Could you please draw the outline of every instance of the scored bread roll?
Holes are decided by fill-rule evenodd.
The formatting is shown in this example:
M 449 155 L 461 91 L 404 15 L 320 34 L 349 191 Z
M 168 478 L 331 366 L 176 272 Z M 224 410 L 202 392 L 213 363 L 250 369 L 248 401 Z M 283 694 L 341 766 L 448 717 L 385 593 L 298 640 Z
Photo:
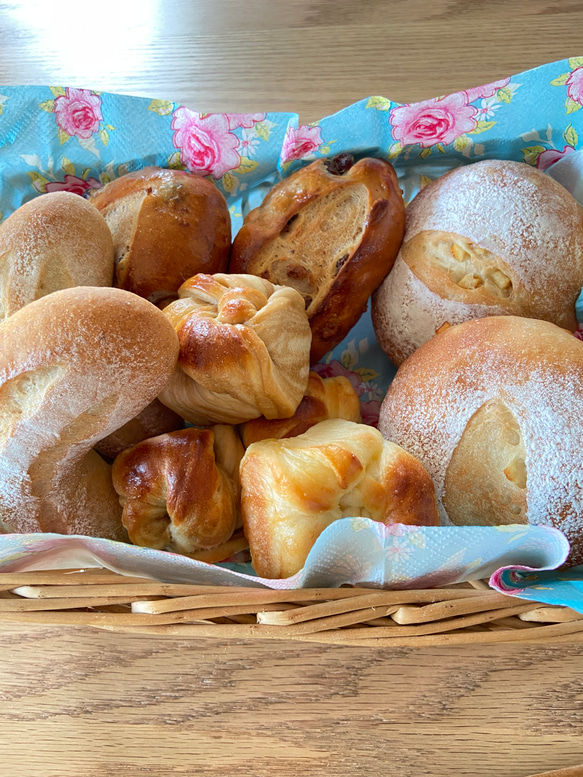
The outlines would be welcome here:
M 355 164 L 351 155 L 343 154 L 331 159 L 321 159 L 296 172 L 276 185 L 261 204 L 247 215 L 233 242 L 229 271 L 235 273 L 252 273 L 279 285 L 290 286 L 302 294 L 312 330 L 311 364 L 317 362 L 346 336 L 365 310 L 370 296 L 391 269 L 402 240 L 405 224 L 405 207 L 394 169 L 386 160 L 371 158 L 362 159 Z
M 334 521 L 344 517 L 365 517 L 387 524 L 439 525 L 433 485 L 429 476 L 418 460 L 395 444 L 385 441 L 379 431 L 369 426 L 338 419 L 322 421 L 300 436 L 277 440 L 270 439 L 254 443 L 248 447 L 240 467 L 242 494 L 241 508 L 245 533 L 250 545 L 253 567 L 261 577 L 284 578 L 295 574 L 303 567 L 309 552 L 321 532 Z
M 383 435 L 419 458 L 434 480 L 442 523 L 452 525 L 536 524 L 552 526 L 564 532 L 571 543 L 571 562 L 583 562 L 583 343 L 552 323 L 524 318 L 503 316 L 478 319 L 449 328 L 422 346 L 400 367 L 382 405 L 379 426 Z
M 54 192 L 42 195 L 21 206 L 0 226 L 0 322 L 29 303 L 55 291 L 76 286 L 111 286 L 113 282 L 113 243 L 110 231 L 103 217 L 86 201 L 78 195 L 68 192 Z
M 184 171 L 148 167 L 113 180 L 102 188 L 91 193 L 90 201 L 103 215 L 112 233 L 115 250 L 115 285 L 139 295 L 160 306 L 177 298 L 177 291 L 181 284 L 197 273 L 218 273 L 226 270 L 229 257 L 231 238 L 231 221 L 225 198 L 211 181 Z
M 122 539 L 125 535 L 121 522 L 121 508 L 112 483 L 111 468 L 93 449 L 94 444 L 127 422 L 155 398 L 173 371 L 179 349 L 175 332 L 161 311 L 143 299 L 120 289 L 77 287 L 50 294 L 14 313 L 0 327 L 0 531 L 24 533 L 42 531 Z
M 505 314 L 547 320 L 572 331 L 576 330 L 575 303 L 583 285 L 583 209 L 565 188 L 546 174 L 523 163 L 498 160 L 485 160 L 455 169 L 427 185 L 407 206 L 407 227 L 403 243 L 393 269 L 372 298 L 372 321 L 378 341 L 394 363 L 398 365 L 435 334 L 445 328 L 473 318 Z

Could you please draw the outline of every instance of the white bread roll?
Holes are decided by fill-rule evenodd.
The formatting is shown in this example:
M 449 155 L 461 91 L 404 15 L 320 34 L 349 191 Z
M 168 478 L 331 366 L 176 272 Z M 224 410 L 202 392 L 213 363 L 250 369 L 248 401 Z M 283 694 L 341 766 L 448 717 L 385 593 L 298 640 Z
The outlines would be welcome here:
M 156 397 L 174 370 L 178 352 L 177 336 L 163 313 L 147 301 L 128 292 L 110 288 L 78 287 L 56 292 L 26 306 L 0 325 L 0 530 L 7 532 L 51 532 L 88 535 L 119 539 L 125 537 L 121 521 L 121 507 L 112 483 L 111 467 L 92 449 L 96 442 L 128 422 Z
M 497 315 L 515 315 L 550 321 L 573 332 L 576 328 L 575 302 L 583 285 L 583 209 L 564 187 L 545 174 L 525 164 L 511 161 L 485 160 L 453 170 L 426 186 L 408 206 L 406 234 L 394 268 L 373 297 L 372 318 L 377 339 L 392 361 L 398 365 L 441 329 L 474 318 Z
M 399 369 L 381 407 L 379 429 L 386 438 L 398 444 L 418 458 L 433 477 L 442 524 L 467 525 L 530 524 L 552 526 L 564 532 L 571 543 L 573 564 L 583 562 L 583 343 L 564 330 L 548 322 L 509 316 L 477 319 L 449 328 L 419 348 Z

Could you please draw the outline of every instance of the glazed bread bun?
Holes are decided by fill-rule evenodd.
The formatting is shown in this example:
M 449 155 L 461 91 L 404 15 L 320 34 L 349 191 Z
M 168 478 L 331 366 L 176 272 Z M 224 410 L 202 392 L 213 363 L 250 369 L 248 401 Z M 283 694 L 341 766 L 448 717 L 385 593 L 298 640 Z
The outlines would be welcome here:
M 275 286 L 268 281 L 251 275 L 198 274 L 179 288 L 180 299 L 167 306 L 163 312 L 176 330 L 180 345 L 178 366 L 159 398 L 167 406 L 194 425 L 205 426 L 217 423 L 239 424 L 262 415 L 269 419 L 288 417 L 294 413 L 304 394 L 308 380 L 311 333 L 302 298 L 293 288 Z
M 227 269 L 231 238 L 231 221 L 225 198 L 211 181 L 187 172 L 153 167 L 148 167 L 114 180 L 91 194 L 90 201 L 103 215 L 112 233 L 115 252 L 115 286 L 135 293 L 162 307 L 167 302 L 176 299 L 179 285 L 197 273 L 217 273 Z
M 218 425 L 206 430 L 190 428 L 165 434 L 142 442 L 122 452 L 116 459 L 113 466 L 113 482 L 123 506 L 122 520 L 133 544 L 186 554 L 215 547 L 227 541 L 240 524 L 240 499 L 239 466 L 244 450 L 233 426 Z
M 373 297 L 372 318 L 377 339 L 392 361 L 398 365 L 441 329 L 474 318 L 506 314 L 546 320 L 572 331 L 576 329 L 575 302 L 583 286 L 583 209 L 565 188 L 544 173 L 526 164 L 511 161 L 485 160 L 456 169 L 430 183 L 416 196 L 407 208 L 407 229 L 402 247 L 391 273 Z
M 571 543 L 573 564 L 583 560 L 583 343 L 564 330 L 548 322 L 509 316 L 480 318 L 448 329 L 422 346 L 399 369 L 382 405 L 379 426 L 383 435 L 419 458 L 434 480 L 442 524 L 466 525 L 532 524 L 553 526 L 565 533 Z
M 76 286 L 111 286 L 113 282 L 113 244 L 111 234 L 103 217 L 86 201 L 78 195 L 67 192 L 53 192 L 40 196 L 21 206 L 0 226 L 0 322 L 29 303 L 55 291 Z
M 251 420 L 239 428 L 244 447 L 260 440 L 271 438 L 278 439 L 295 436 L 303 433 L 316 424 L 328 419 L 339 418 L 354 422 L 361 422 L 359 398 L 349 380 L 343 376 L 332 377 L 323 379 L 314 372 L 310 372 L 306 392 L 294 414 L 288 418 L 269 420 L 263 417 Z
M 52 532 L 122 539 L 125 535 L 121 522 L 121 508 L 112 483 L 111 468 L 92 448 L 100 440 L 131 419 L 155 398 L 175 368 L 178 350 L 177 336 L 161 310 L 129 292 L 111 288 L 78 287 L 53 293 L 27 305 L 0 325 L 0 528 L 4 532 Z
M 379 431 L 369 426 L 336 419 L 321 422 L 299 436 L 278 440 L 270 439 L 250 444 L 241 463 L 242 513 L 245 535 L 249 541 L 254 569 L 263 578 L 284 578 L 295 574 L 303 567 L 308 554 L 320 533 L 334 521 L 344 517 L 365 517 L 387 524 L 399 523 L 431 526 L 439 523 L 433 485 L 429 476 L 419 461 L 395 444 L 385 441 Z
M 312 331 L 311 364 L 317 362 L 346 336 L 365 310 L 370 296 L 391 269 L 403 237 L 406 210 L 393 166 L 381 159 L 365 158 L 356 163 L 348 153 L 332 159 L 321 159 L 300 170 L 275 186 L 260 206 L 249 213 L 234 240 L 229 271 L 235 273 L 250 273 L 267 279 L 273 283 L 294 288 L 303 296 Z

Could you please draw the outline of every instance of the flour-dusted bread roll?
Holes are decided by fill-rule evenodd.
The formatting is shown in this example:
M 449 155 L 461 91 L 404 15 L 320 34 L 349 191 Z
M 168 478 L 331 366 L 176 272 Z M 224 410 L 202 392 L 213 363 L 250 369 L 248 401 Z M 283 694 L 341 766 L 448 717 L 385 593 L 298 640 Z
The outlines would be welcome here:
M 510 161 L 486 160 L 455 169 L 427 185 L 408 206 L 406 235 L 393 270 L 373 297 L 372 318 L 377 340 L 397 366 L 421 345 L 442 329 L 473 318 L 507 314 L 547 320 L 572 331 L 576 329 L 575 302 L 583 286 L 583 209 L 565 188 L 544 173 L 526 164 Z
M 314 372 L 310 372 L 306 392 L 293 416 L 288 418 L 268 420 L 263 417 L 251 420 L 240 427 L 241 438 L 245 447 L 260 440 L 271 438 L 278 439 L 295 436 L 303 433 L 316 424 L 329 419 L 340 418 L 348 421 L 361 422 L 359 398 L 349 380 L 343 376 L 332 377 L 323 379 Z
M 356 163 L 348 153 L 332 159 L 321 159 L 295 173 L 275 186 L 260 206 L 249 213 L 234 240 L 229 268 L 230 272 L 255 274 L 276 284 L 294 287 L 303 297 L 313 333 L 311 363 L 317 362 L 346 336 L 365 310 L 370 296 L 391 269 L 403 237 L 405 222 L 405 208 L 395 172 L 388 162 L 381 159 L 365 158 Z
M 398 444 L 420 459 L 434 480 L 442 523 L 459 525 L 535 524 L 553 526 L 566 534 L 572 545 L 571 561 L 583 562 L 583 343 L 564 330 L 548 322 L 505 316 L 478 319 L 447 329 L 417 350 L 399 369 L 382 405 L 379 427 L 385 437 Z
M 98 442 L 95 446 L 95 450 L 107 459 L 113 460 L 125 449 L 131 447 L 144 440 L 184 428 L 185 424 L 184 420 L 169 408 L 162 404 L 159 400 L 155 399 L 135 417 L 114 432 Z
M 133 544 L 186 554 L 215 547 L 227 541 L 240 524 L 240 497 L 239 466 L 244 450 L 236 431 L 231 426 L 217 425 L 209 429 L 202 430 L 191 428 L 173 432 L 143 441 L 137 445 L 122 452 L 116 459 L 113 466 L 113 481 L 123 507 L 123 521 Z
M 322 422 L 297 437 L 257 442 L 249 446 L 241 463 L 242 514 L 245 533 L 250 545 L 254 569 L 261 577 L 276 578 L 290 577 L 301 569 L 314 543 L 323 530 L 334 521 L 343 517 L 367 517 L 386 524 L 438 525 L 438 516 L 433 485 L 429 476 L 419 461 L 395 444 L 385 441 L 377 430 L 369 426 L 336 419 Z
M 27 304 L 52 292 L 75 286 L 111 286 L 113 282 L 113 244 L 111 234 L 103 217 L 86 201 L 75 193 L 55 192 L 40 196 L 21 206 L 0 226 L 0 322 Z
M 238 424 L 263 415 L 268 419 L 288 417 L 294 413 L 304 394 L 308 380 L 311 333 L 302 298 L 293 288 L 275 286 L 268 281 L 251 275 L 202 274 L 189 279 L 179 290 L 180 299 L 167 306 L 163 311 L 176 330 L 180 345 L 178 366 L 169 382 L 160 395 L 160 400 L 192 424 L 205 426 L 217 423 Z
M 215 273 L 227 270 L 231 239 L 231 225 L 230 216 L 224 196 L 210 180 L 182 171 L 148 167 L 113 180 L 101 189 L 92 192 L 90 201 L 103 215 L 112 233 L 115 252 L 115 285 L 135 293 L 160 306 L 177 298 L 177 290 L 183 282 L 197 273 Z
M 0 325 L 0 526 L 1 532 L 52 532 L 122 539 L 121 508 L 112 483 L 111 468 L 93 449 L 93 445 L 135 416 L 156 397 L 174 369 L 179 349 L 175 332 L 162 312 L 148 302 L 128 292 L 111 288 L 78 287 L 53 293 L 24 307 Z

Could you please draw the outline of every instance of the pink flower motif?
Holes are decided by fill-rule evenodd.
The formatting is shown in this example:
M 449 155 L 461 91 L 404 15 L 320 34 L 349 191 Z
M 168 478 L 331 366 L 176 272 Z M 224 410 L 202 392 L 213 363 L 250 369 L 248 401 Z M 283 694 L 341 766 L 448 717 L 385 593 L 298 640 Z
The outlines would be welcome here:
M 88 90 L 73 88 L 65 88 L 66 94 L 56 97 L 54 104 L 54 111 L 57 123 L 61 130 L 70 136 L 77 136 L 83 139 L 89 139 L 99 128 L 99 124 L 103 117 L 101 111 L 101 98 Z
M 450 144 L 459 136 L 474 129 L 476 125 L 477 108 L 467 104 L 467 96 L 465 92 L 461 92 L 439 99 L 432 99 L 417 103 L 399 106 L 391 110 L 389 119 L 393 129 L 393 137 L 403 145 L 419 143 L 423 148 L 429 147 L 437 143 Z
M 383 531 L 386 536 L 403 537 L 405 534 L 417 532 L 420 530 L 418 526 L 407 525 L 398 523 L 394 524 L 383 524 Z
M 171 126 L 175 131 L 172 144 L 180 151 L 180 160 L 190 171 L 199 175 L 213 175 L 216 179 L 220 178 L 227 172 L 238 167 L 240 163 L 240 157 L 237 151 L 239 140 L 229 129 L 229 122 L 226 114 L 201 114 L 180 106 L 174 113 Z
M 289 127 L 286 133 L 281 152 L 281 161 L 284 163 L 299 159 L 305 158 L 318 149 L 323 142 L 321 135 L 319 126 L 312 127 L 304 125 L 297 128 Z
M 378 425 L 381 403 L 377 400 L 373 400 L 368 402 L 361 402 L 361 415 L 363 423 L 375 427 Z
M 583 325 L 580 324 L 575 332 L 574 331 L 574 336 L 578 339 L 583 341 Z
M 102 185 L 97 179 L 93 178 L 84 179 L 70 174 L 66 174 L 63 182 L 50 182 L 46 184 L 45 189 L 46 193 L 50 192 L 65 191 L 74 193 L 82 196 L 88 189 L 99 189 Z
M 583 67 L 579 67 L 571 72 L 566 82 L 567 86 L 567 94 L 572 100 L 582 105 L 583 105 Z
M 487 98 L 493 96 L 498 90 L 507 86 L 511 78 L 506 78 L 481 86 L 465 90 L 465 94 L 467 95 L 467 102 L 469 103 L 482 98 Z
M 333 360 L 326 364 L 316 364 L 310 368 L 323 378 L 342 376 L 347 378 L 351 383 L 356 393 L 360 398 L 365 390 L 362 385 L 361 377 L 358 373 L 347 370 L 338 360 Z
M 256 114 L 225 114 L 230 130 L 232 130 L 240 127 L 249 129 L 253 127 L 255 123 L 262 122 L 266 117 L 266 113 L 258 113 Z
M 544 171 L 560 159 L 573 152 L 575 149 L 569 145 L 564 145 L 562 152 L 554 149 L 548 149 L 539 154 L 536 164 L 537 168 Z

